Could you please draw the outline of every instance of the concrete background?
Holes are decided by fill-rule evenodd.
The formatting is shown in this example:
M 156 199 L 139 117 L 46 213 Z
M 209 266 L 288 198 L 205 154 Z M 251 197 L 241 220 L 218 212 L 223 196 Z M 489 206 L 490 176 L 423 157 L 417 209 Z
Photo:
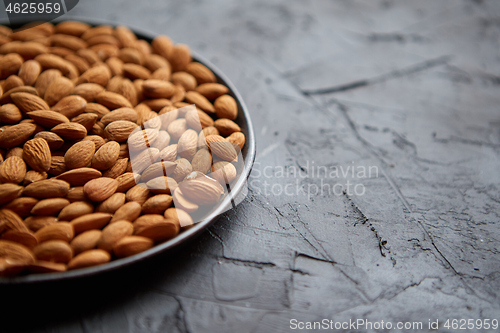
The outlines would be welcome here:
M 107 20 L 168 35 L 177 42 L 185 43 L 217 65 L 233 81 L 249 108 L 257 136 L 257 156 L 247 199 L 235 209 L 227 213 L 198 239 L 177 252 L 111 275 L 72 285 L 63 292 L 54 286 L 45 291 L 55 300 L 65 299 L 48 307 L 24 288 L 18 290 L 36 320 L 17 320 L 5 315 L 8 330 L 42 332 L 285 332 L 290 330 L 290 320 L 317 321 L 325 318 L 340 322 L 363 318 L 373 321 L 422 322 L 426 332 L 429 320 L 441 322 L 438 332 L 454 332 L 443 327 L 447 319 L 500 319 L 499 219 L 500 197 L 500 1 L 469 0 L 233 1 L 86 1 L 81 1 L 70 15 Z M 327 192 L 349 181 L 365 194 Z M 318 171 L 317 166 L 356 171 L 344 178 Z M 378 173 L 364 176 L 357 171 L 375 167 Z M 365 332 L 363 328 L 347 332 Z

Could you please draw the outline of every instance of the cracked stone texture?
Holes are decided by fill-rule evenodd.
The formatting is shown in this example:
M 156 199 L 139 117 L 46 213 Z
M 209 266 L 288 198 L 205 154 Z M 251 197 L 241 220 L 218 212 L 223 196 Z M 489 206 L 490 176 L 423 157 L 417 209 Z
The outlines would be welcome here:
M 439 332 L 450 332 L 442 326 L 447 318 L 500 318 L 499 195 L 500 137 L 500 1 L 454 0 L 252 1 L 83 1 L 70 13 L 75 16 L 102 19 L 170 35 L 177 42 L 185 43 L 217 65 L 236 85 L 249 108 L 257 135 L 257 157 L 246 200 L 223 216 L 199 238 L 175 252 L 164 254 L 138 265 L 87 280 L 44 286 L 8 288 L 14 299 L 9 310 L 26 312 L 32 320 L 20 321 L 3 314 L 6 331 L 63 332 L 289 332 L 291 317 L 305 322 L 329 318 L 338 321 L 361 318 L 373 321 L 441 321 Z M 378 172 L 367 175 L 349 174 L 338 177 L 317 170 L 321 167 L 377 168 Z M 345 182 L 365 187 L 364 195 L 328 191 Z M 55 301 L 50 307 L 41 305 L 46 298 Z

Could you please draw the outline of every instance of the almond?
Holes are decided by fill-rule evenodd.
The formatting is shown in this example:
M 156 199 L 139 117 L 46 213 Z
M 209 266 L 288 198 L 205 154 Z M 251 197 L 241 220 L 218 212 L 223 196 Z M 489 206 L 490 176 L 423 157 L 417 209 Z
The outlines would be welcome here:
M 83 232 L 77 236 L 71 241 L 70 245 L 75 255 L 96 248 L 98 242 L 101 236 L 102 232 L 101 230 L 97 230 L 93 229 L 95 230 L 90 230 Z
M 185 97 L 186 102 L 194 104 L 201 109 L 206 112 L 213 113 L 215 113 L 215 109 L 214 107 L 207 98 L 196 91 L 187 91 Z
M 169 134 L 165 131 L 158 131 L 158 135 L 156 140 L 153 142 L 151 146 L 154 148 L 158 148 L 156 149 L 161 150 L 163 149 L 169 145 L 171 139 Z
M 98 178 L 102 176 L 101 172 L 93 168 L 82 167 L 80 168 L 75 168 L 72 170 L 67 171 L 57 176 L 57 179 L 63 180 L 67 182 L 73 186 L 80 186 L 93 179 Z
M 4 79 L 10 76 L 10 75 L 17 74 L 22 65 L 24 61 L 22 57 L 18 54 L 14 53 L 10 53 L 2 57 L 2 61 L 0 63 L 0 79 Z
M 36 240 L 37 238 L 38 243 L 42 243 L 49 240 L 61 240 L 66 242 L 70 242 L 74 236 L 74 232 L 73 227 L 70 223 L 66 222 L 53 223 L 55 224 L 48 225 L 38 230 L 35 234 Z
M 67 263 L 71 260 L 73 256 L 73 252 L 71 248 L 66 241 L 59 240 L 49 240 L 38 245 L 32 250 L 38 260 L 51 261 L 62 263 Z
M 37 247 L 38 242 L 36 238 L 33 234 L 33 233 L 27 230 L 25 231 L 9 230 L 3 233 L 1 238 L 4 240 L 12 241 L 25 246 L 30 249 L 33 249 L 36 245 Z
M 18 107 L 14 104 L 5 104 L 0 107 L 0 122 L 4 123 L 5 124 L 15 124 L 19 122 L 22 118 L 23 117 L 21 112 Z
M 171 207 L 173 200 L 171 195 L 165 194 L 158 194 L 146 200 L 142 206 L 142 214 L 163 214 L 167 208 Z
M 35 232 L 48 225 L 49 225 L 53 224 L 57 222 L 57 218 L 52 216 L 29 216 L 23 221 L 26 225 L 31 231 Z
M 198 110 L 191 110 L 186 113 L 185 118 L 188 126 L 192 128 L 197 131 L 199 131 L 204 128 L 209 127 L 214 125 L 214 121 L 213 120 L 209 115 L 202 111 Z
M 199 85 L 196 89 L 196 91 L 205 97 L 210 100 L 213 100 L 227 93 L 228 93 L 229 89 L 225 86 L 221 84 L 217 83 L 206 83 Z
M 201 85 L 205 83 L 214 83 L 216 82 L 216 78 L 212 71 L 202 64 L 196 62 L 192 62 L 187 65 L 185 71 L 190 74 L 194 77 L 196 78 L 198 84 Z
M 141 216 L 133 222 L 134 231 L 135 235 L 149 238 L 156 242 L 165 240 L 173 237 L 179 233 L 180 227 L 175 221 L 170 220 L 166 220 L 163 215 L 157 214 L 148 214 Z
M 143 100 L 142 103 L 146 105 L 152 110 L 156 112 L 158 112 L 163 108 L 166 106 L 170 106 L 173 104 L 172 103 L 169 99 L 163 98 L 155 98 L 157 99 L 153 99 Z
M 110 220 L 112 216 L 112 214 L 100 212 L 94 213 L 81 216 L 74 219 L 70 222 L 73 227 L 76 234 L 89 230 L 94 229 L 100 229 L 104 227 Z
M 124 173 L 128 166 L 128 162 L 129 162 L 128 158 L 119 158 L 115 164 L 112 167 L 105 171 L 103 175 L 104 177 L 115 178 L 115 179 Z
M 169 37 L 164 35 L 160 35 L 160 36 L 155 37 L 153 41 L 152 40 L 151 45 L 155 53 L 159 54 L 161 56 L 166 59 L 168 59 L 173 49 L 173 45 L 172 41 Z
M 10 95 L 10 96 L 15 104 L 24 112 L 28 112 L 40 110 L 49 110 L 49 106 L 44 100 L 37 96 L 26 92 L 17 92 Z
M 43 98 L 44 95 L 47 88 L 50 84 L 53 81 L 57 78 L 62 76 L 62 72 L 56 69 L 48 69 L 46 70 L 45 70 L 39 75 L 35 84 L 36 91 L 38 92 L 39 96 Z
M 70 35 L 79 37 L 80 36 L 86 31 L 90 29 L 89 25 L 81 22 L 73 21 L 66 21 L 60 23 L 56 25 L 55 30 L 56 33 Z
M 173 140 L 178 141 L 181 136 L 187 129 L 187 124 L 186 119 L 182 118 L 175 120 L 168 125 L 167 130 L 169 134 Z
M 177 72 L 173 74 L 172 73 L 171 79 L 172 83 L 176 85 L 179 85 L 183 87 L 185 91 L 189 91 L 194 90 L 196 89 L 197 83 L 196 78 L 190 74 L 182 71 L 183 72 Z
M 31 211 L 32 214 L 37 215 L 42 215 L 47 216 L 56 215 L 66 206 L 70 204 L 69 200 L 62 198 L 51 198 L 45 199 L 40 201 L 35 205 Z
M 114 194 L 118 186 L 118 182 L 114 179 L 105 177 L 102 177 L 91 180 L 84 185 L 84 192 L 87 198 L 93 201 L 103 201 L 110 197 L 110 196 Z
M 214 105 L 215 110 L 217 117 L 222 118 L 226 118 L 232 120 L 236 120 L 238 113 L 238 109 L 237 104 L 233 97 L 228 95 L 222 95 L 215 100 Z
M 142 151 L 142 150 L 146 149 L 152 145 L 158 137 L 158 130 L 149 128 L 144 130 L 140 130 L 136 129 L 135 131 L 131 133 L 127 141 L 129 150 L 132 152 Z
M 170 69 L 170 65 L 167 60 L 163 57 L 159 55 L 153 54 L 151 54 L 144 58 L 144 66 L 150 70 L 151 72 L 155 72 L 157 70 L 161 68 L 166 68 Z
M 139 174 L 158 159 L 159 155 L 159 150 L 155 148 L 149 148 L 142 151 L 131 156 L 131 162 L 132 168 L 134 173 Z
M 110 112 L 109 109 L 104 106 L 100 104 L 94 103 L 89 103 L 86 105 L 85 112 L 90 113 L 96 114 L 98 115 L 98 119 L 102 119 L 102 117 Z
M 201 180 L 195 179 L 194 180 L 190 180 L 179 183 L 179 187 L 186 198 L 194 203 L 202 205 L 209 205 L 217 203 L 220 197 L 223 193 L 219 184 Z
M 28 185 L 24 189 L 23 194 L 27 196 L 34 197 L 38 199 L 42 199 L 56 197 L 64 197 L 68 192 L 69 188 L 69 184 L 65 181 L 54 179 L 48 179 L 44 180 L 41 180 Z
M 142 205 L 149 197 L 151 193 L 149 189 L 144 186 L 144 184 L 138 184 L 127 191 L 126 196 L 126 200 L 129 201 L 135 201 Z
M 194 156 L 196 154 L 197 148 L 198 135 L 197 132 L 191 129 L 187 129 L 181 136 L 178 141 L 177 149 L 179 156 L 183 157 L 190 161 Z
M 22 218 L 25 218 L 30 215 L 31 209 L 35 206 L 38 201 L 37 199 L 28 197 L 20 197 L 13 200 L 3 207 L 6 209 L 8 209 L 14 212 Z
M 138 127 L 135 123 L 125 120 L 118 120 L 114 121 L 105 127 L 105 132 L 109 139 L 119 142 L 125 142 L 128 138 L 130 134 L 134 130 Z
M 66 168 L 68 170 L 86 167 L 90 165 L 95 152 L 95 145 L 93 141 L 86 140 L 88 141 L 81 141 L 76 143 L 69 148 L 65 154 L 64 157 Z M 60 176 L 59 179 L 63 179 Z
M 95 250 L 90 250 L 83 252 L 79 254 L 71 260 L 68 264 L 68 269 L 70 270 L 77 269 L 94 266 L 104 264 L 110 261 L 111 257 L 109 253 L 103 250 L 97 249 L 93 249 Z
M 163 68 L 159 68 L 154 71 L 150 77 L 150 79 L 160 80 L 165 81 L 169 81 L 171 77 L 171 68 L 169 67 L 165 67 Z
M 56 134 L 51 132 L 43 131 L 37 133 L 34 137 L 35 138 L 41 138 L 45 140 L 48 144 L 51 151 L 54 151 L 60 148 L 61 148 L 64 143 L 64 140 Z
M 48 175 L 47 172 L 40 172 L 33 170 L 29 170 L 26 174 L 23 180 L 23 185 L 25 186 L 31 183 L 41 180 L 47 179 Z
M 241 128 L 235 123 L 231 120 L 225 118 L 221 118 L 216 120 L 214 124 L 217 129 L 222 136 L 228 136 L 235 132 L 240 132 Z
M 125 107 L 131 108 L 133 107 L 129 100 L 120 94 L 108 91 L 104 91 L 97 95 L 96 98 L 97 103 L 99 103 L 107 107 L 108 108 L 113 110 L 118 108 Z
M 28 60 L 22 64 L 19 70 L 19 77 L 21 78 L 25 85 L 32 86 L 34 85 L 37 79 L 41 72 L 41 65 L 35 60 Z
M 78 71 L 75 66 L 66 60 L 59 56 L 52 54 L 42 54 L 35 57 L 35 60 L 39 62 L 42 67 L 42 70 L 51 69 L 56 69 L 60 71 L 63 75 L 71 79 L 78 77 Z
M 154 98 L 170 98 L 174 92 L 174 88 L 173 84 L 167 81 L 157 80 L 151 79 L 153 80 L 145 80 L 142 85 L 144 93 L 146 96 Z
M 184 100 L 186 91 L 185 91 L 184 87 L 180 86 L 181 85 L 176 85 L 174 88 L 174 93 L 170 99 L 171 102 L 173 103 L 180 102 Z
M 172 195 L 174 203 L 176 208 L 179 208 L 183 210 L 188 213 L 194 212 L 194 211 L 198 210 L 199 206 L 199 205 L 185 198 L 185 197 L 180 189 L 181 188 L 177 188 Z
M 5 226 L 6 230 L 13 230 L 23 232 L 28 232 L 28 229 L 21 218 L 20 218 L 18 214 L 17 214 L 11 210 L 7 209 L 1 209 L 0 212 L 0 224 L 2 224 Z
M 131 222 L 125 221 L 117 221 L 109 225 L 104 228 L 101 234 L 101 236 L 97 244 L 97 248 L 110 252 L 113 250 L 113 246 L 121 239 L 127 236 L 133 235 L 134 231 L 134 226 Z
M 51 154 L 49 146 L 45 139 L 41 138 L 35 138 L 26 142 L 23 147 L 23 157 L 26 163 L 32 168 L 37 171 L 41 172 L 45 172 L 49 170 L 51 163 Z
M 92 158 L 92 167 L 99 170 L 104 170 L 108 169 L 114 165 L 117 160 L 119 156 L 120 150 L 120 146 L 118 142 L 114 141 L 109 141 L 100 148 L 99 149 Z
M 114 194 L 104 201 L 97 207 L 96 212 L 104 212 L 113 214 L 119 208 L 125 204 L 126 197 L 124 193 L 114 193 Z
M 167 161 L 161 161 L 150 165 L 149 167 L 144 170 L 140 178 L 141 182 L 146 182 L 152 179 L 157 177 L 170 175 L 176 168 L 177 164 L 173 162 Z
M 161 150 L 159 154 L 159 159 L 162 161 L 170 161 L 172 162 L 176 160 L 177 154 L 177 144 L 173 144 Z
M 244 148 L 243 147 L 245 143 L 245 135 L 241 132 L 235 132 L 226 138 L 227 141 L 237 145 L 239 146 L 240 150 Z
M 182 181 L 185 177 L 186 176 L 193 171 L 191 163 L 186 159 L 184 158 L 180 158 L 175 161 L 177 165 L 176 169 L 174 171 L 171 175 L 172 179 L 173 178 L 178 182 Z
M 91 131 L 96 123 L 98 118 L 98 115 L 89 113 L 83 113 L 71 119 L 71 123 L 72 122 L 78 123 L 82 125 L 86 128 L 87 132 Z
M 9 259 L 25 264 L 30 264 L 35 262 L 35 258 L 32 252 L 28 248 L 24 246 L 11 241 L 5 240 L 0 240 L 0 258 Z
M 65 56 L 64 55 L 64 59 L 73 64 L 77 69 L 80 74 L 81 74 L 87 71 L 90 67 L 89 63 L 83 58 L 75 54 L 69 54 Z
M 11 103 L 13 102 L 12 95 L 16 93 L 23 93 L 30 94 L 38 97 L 38 93 L 36 89 L 32 87 L 28 86 L 20 86 L 11 89 L 5 92 L 0 98 L 0 104 Z M 18 102 L 22 104 L 22 101 Z
M 18 42 L 14 41 L 3 45 L 0 48 L 0 54 L 16 53 L 20 55 L 27 60 L 32 59 L 41 54 L 47 53 L 48 51 L 46 46 L 36 42 Z
M 127 257 L 143 252 L 153 247 L 154 244 L 152 240 L 148 238 L 140 236 L 126 236 L 119 240 L 113 247 L 113 251 L 116 256 L 120 258 Z
M 59 124 L 64 123 L 68 123 L 69 119 L 65 116 L 57 112 L 48 110 L 42 110 L 38 111 L 31 111 L 26 114 L 38 124 L 42 126 L 47 128 L 51 128 Z
M 24 178 L 26 174 L 26 165 L 24 161 L 20 158 L 16 156 L 11 156 L 4 161 L 0 166 L 0 183 L 12 183 L 17 184 L 21 182 Z
M 71 94 L 74 95 L 78 95 L 83 98 L 88 102 L 94 102 L 96 99 L 97 95 L 98 95 L 105 90 L 102 86 L 96 83 L 83 83 L 78 85 L 73 89 L 73 90 Z
M 70 119 L 75 117 L 83 113 L 87 108 L 87 103 L 85 99 L 79 96 L 70 95 L 63 98 L 55 105 L 51 109 L 65 116 Z
M 136 89 L 134 85 L 130 80 L 126 79 L 125 79 L 120 82 L 120 83 L 118 87 L 117 93 L 125 97 L 133 106 L 137 105 L 138 101 L 138 95 Z
M 215 179 L 221 183 L 222 184 L 228 184 L 233 181 L 236 177 L 237 175 L 237 171 L 234 165 L 228 162 L 224 161 L 220 161 L 220 162 L 215 163 L 212 168 L 212 172 L 209 176 Z
M 51 165 L 48 171 L 48 174 L 56 176 L 61 174 L 65 172 L 66 170 L 64 156 L 53 155 L 51 159 Z
M 209 151 L 205 149 L 201 149 L 197 151 L 197 152 L 194 156 L 191 162 L 193 172 L 194 171 L 198 171 L 204 174 L 205 174 L 209 171 L 212 164 L 212 157 Z
M 174 178 L 162 176 L 161 177 L 157 177 L 150 180 L 146 183 L 147 189 L 156 194 L 171 194 L 177 187 L 177 182 Z M 147 200 L 145 200 L 141 202 L 143 203 Z
M 134 201 L 130 201 L 125 204 L 115 211 L 110 223 L 114 223 L 121 220 L 124 220 L 132 222 L 133 221 L 140 215 L 141 211 L 141 204 L 138 202 Z
M 137 50 L 133 48 L 127 47 L 120 49 L 118 57 L 123 63 L 132 63 L 140 65 L 142 65 L 143 61 L 143 57 L 141 53 Z
M 136 176 L 131 172 L 127 172 L 117 177 L 116 179 L 119 185 L 118 184 L 117 192 L 124 192 L 136 185 Z
M 230 162 L 238 160 L 238 155 L 236 151 L 232 145 L 232 143 L 228 142 L 222 137 L 218 135 L 210 135 L 205 138 L 208 145 L 212 153 L 216 155 L 222 159 Z
M 51 273 L 62 272 L 66 271 L 66 266 L 65 264 L 46 261 L 38 260 L 34 263 L 29 265 L 27 268 L 28 271 L 34 273 Z
M 190 50 L 188 46 L 183 44 L 177 44 L 173 46 L 173 47 L 167 59 L 171 65 L 174 72 L 184 70 L 188 64 L 192 61 L 191 54 Z
M 94 83 L 99 85 L 105 87 L 111 78 L 111 74 L 107 66 L 102 65 L 100 66 L 92 67 L 81 75 L 76 82 L 77 86 L 84 83 Z
M 58 102 L 64 97 L 68 96 L 73 90 L 74 86 L 73 82 L 69 79 L 65 77 L 60 77 L 52 81 L 45 92 L 44 99 L 50 106 L 54 105 Z
M 146 80 L 150 78 L 151 74 L 151 72 L 146 68 L 140 65 L 136 64 L 129 63 L 125 63 L 123 66 L 123 72 L 124 76 L 132 80 L 139 79 L 141 79 Z
M 64 207 L 59 214 L 58 219 L 62 221 L 70 221 L 76 218 L 84 215 L 93 213 L 95 207 L 91 203 L 83 201 L 76 201 Z
M 71 123 L 63 123 L 56 126 L 51 129 L 51 131 L 55 133 L 65 140 L 75 140 L 82 139 L 86 136 L 87 132 L 86 128 L 82 125 L 77 123 L 69 122 Z
M 180 227 L 183 228 L 189 227 L 193 225 L 194 224 L 193 220 L 190 215 L 181 209 L 175 208 L 169 208 L 165 211 L 164 216 L 167 220 L 171 220 L 176 222 L 179 223 Z

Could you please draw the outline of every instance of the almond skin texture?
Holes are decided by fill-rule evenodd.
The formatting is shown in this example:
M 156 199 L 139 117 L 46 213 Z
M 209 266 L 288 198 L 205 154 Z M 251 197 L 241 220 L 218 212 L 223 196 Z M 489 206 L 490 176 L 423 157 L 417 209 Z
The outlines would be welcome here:
M 97 207 L 96 211 L 99 212 L 104 212 L 113 214 L 119 208 L 125 204 L 126 198 L 125 194 L 123 193 L 116 193 L 104 201 Z
M 212 71 L 202 64 L 200 63 L 192 62 L 187 65 L 185 71 L 195 77 L 199 85 L 206 83 L 214 83 L 216 82 L 216 78 Z
M 0 258 L 6 258 L 14 260 L 24 264 L 30 264 L 35 262 L 35 256 L 28 248 L 24 246 L 11 241 L 5 240 L 0 240 Z
M 184 132 L 179 139 L 177 149 L 179 156 L 183 157 L 190 161 L 194 156 L 196 154 L 197 148 L 198 135 L 196 131 L 189 129 Z
M 88 214 L 93 213 L 94 209 L 93 205 L 88 202 L 82 201 L 76 201 L 63 208 L 59 214 L 58 219 L 62 221 L 70 221 L 78 217 Z
M 57 112 L 65 116 L 69 119 L 73 118 L 81 114 L 86 110 L 87 104 L 86 100 L 80 96 L 66 96 L 60 100 L 57 104 L 52 107 L 52 110 Z
M 243 147 L 245 143 L 245 135 L 241 132 L 235 132 L 226 138 L 227 141 L 237 145 L 239 146 L 240 150 L 244 148 Z
M 179 184 L 179 188 L 181 189 L 182 193 L 186 198 L 194 203 L 201 205 L 209 205 L 217 203 L 220 197 L 223 193 L 219 184 L 215 185 L 208 182 L 202 181 L 196 179 L 194 180 L 184 181 Z
M 129 202 L 128 202 L 122 206 L 116 211 L 115 212 L 111 220 L 111 224 L 117 221 L 124 220 L 132 222 L 133 221 L 140 215 L 141 211 L 141 204 L 137 202 L 133 201 Z
M 57 197 L 65 197 L 69 190 L 69 184 L 65 181 L 54 179 L 46 179 L 48 180 L 43 180 L 30 184 L 24 188 L 23 195 L 33 197 L 39 199 L 43 199 Z
M 69 122 L 71 123 L 63 123 L 58 125 L 51 129 L 51 131 L 55 133 L 65 140 L 77 140 L 82 139 L 86 136 L 87 132 L 86 128 L 82 125 L 77 123 Z
M 235 132 L 240 132 L 241 128 L 235 123 L 231 120 L 223 118 L 219 119 L 217 119 L 214 123 L 214 125 L 222 136 L 228 136 Z
M 65 77 L 59 77 L 52 82 L 47 88 L 45 92 L 44 98 L 48 105 L 54 105 L 58 102 L 64 97 L 69 95 L 73 91 L 74 87 L 73 82 L 69 79 Z
M 185 100 L 189 103 L 195 104 L 198 107 L 204 111 L 210 113 L 215 113 L 215 109 L 214 107 L 207 98 L 196 91 L 189 91 L 187 92 L 186 93 Z
M 21 112 L 18 107 L 14 104 L 5 104 L 0 107 L 0 122 L 4 123 L 5 124 L 15 124 L 21 120 L 23 116 Z
M 117 120 L 119 121 L 114 121 L 105 127 L 105 131 L 107 136 L 109 140 L 113 140 L 119 142 L 124 142 L 129 138 L 130 133 L 137 128 L 137 124 L 130 121 L 122 120 Z
M 95 152 L 95 145 L 93 141 L 81 141 L 76 143 L 68 149 L 64 157 L 66 168 L 68 170 L 86 167 L 90 165 Z
M 14 103 L 25 113 L 33 111 L 42 110 L 49 110 L 49 106 L 44 100 L 37 96 L 29 93 L 21 92 L 17 92 L 19 93 L 14 93 L 10 95 Z
M 206 141 L 211 152 L 219 157 L 224 160 L 230 162 L 238 160 L 238 155 L 236 151 L 230 142 L 228 142 L 222 137 L 218 135 L 211 135 L 206 137 Z
M 73 186 L 79 186 L 83 185 L 89 181 L 93 179 L 101 177 L 102 173 L 98 170 L 91 168 L 85 167 L 81 167 L 67 171 L 57 176 L 57 179 L 63 180 L 67 182 Z
M 42 110 L 29 112 L 26 114 L 31 118 L 38 124 L 42 126 L 47 128 L 51 128 L 59 124 L 64 123 L 68 123 L 69 119 L 65 116 L 57 112 L 48 110 Z
M 145 251 L 153 247 L 154 243 L 151 239 L 145 237 L 139 236 L 126 236 L 119 240 L 113 247 L 113 251 L 116 256 L 120 258 L 128 257 Z
M 28 60 L 21 65 L 18 76 L 21 78 L 25 85 L 32 86 L 34 85 L 38 77 L 41 72 L 41 65 L 35 60 Z
M 110 261 L 111 257 L 109 253 L 103 250 L 99 249 L 95 249 L 93 250 L 89 250 L 81 253 L 74 257 L 68 264 L 68 269 L 70 270 L 88 267 L 104 264 Z
M 163 214 L 167 208 L 171 206 L 173 201 L 172 196 L 165 194 L 158 194 L 148 199 L 142 206 L 142 213 L 145 214 Z
M 35 138 L 26 142 L 23 147 L 23 158 L 28 165 L 33 169 L 40 172 L 45 172 L 49 170 L 51 163 L 51 154 L 49 146 L 45 139 L 41 138 Z
M 86 196 L 89 200 L 98 202 L 103 201 L 110 197 L 110 196 L 114 194 L 118 186 L 118 182 L 114 179 L 106 177 L 101 177 L 92 180 L 88 182 L 84 185 L 84 192 Z
M 74 236 L 74 232 L 73 227 L 70 223 L 66 222 L 61 222 L 49 225 L 42 228 L 35 233 L 35 236 L 39 244 L 49 240 L 61 240 L 66 242 L 70 242 Z
M 12 183 L 17 184 L 23 181 L 27 171 L 25 163 L 23 159 L 17 156 L 11 156 L 4 161 L 0 166 L 0 182 L 5 183 Z

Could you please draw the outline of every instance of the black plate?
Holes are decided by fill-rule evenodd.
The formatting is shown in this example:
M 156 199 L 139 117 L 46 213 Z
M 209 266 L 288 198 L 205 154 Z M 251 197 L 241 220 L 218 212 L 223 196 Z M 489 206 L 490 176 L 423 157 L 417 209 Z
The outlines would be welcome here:
M 192 52 L 193 61 L 200 62 L 210 69 L 215 75 L 219 83 L 226 85 L 229 89 L 229 94 L 234 97 L 238 105 L 238 117 L 235 121 L 241 128 L 246 137 L 246 143 L 241 153 L 245 161 L 243 170 L 239 178 L 231 190 L 230 194 L 226 196 L 220 206 L 216 209 L 206 218 L 188 230 L 184 231 L 174 238 L 163 243 L 159 244 L 148 250 L 133 256 L 112 261 L 106 264 L 77 270 L 58 273 L 34 274 L 23 276 L 8 278 L 0 278 L 0 285 L 33 283 L 80 278 L 114 270 L 139 262 L 163 252 L 173 249 L 193 239 L 219 218 L 218 217 L 232 204 L 232 199 L 236 197 L 246 186 L 246 182 L 254 162 L 256 150 L 255 137 L 249 112 L 239 93 L 227 77 L 217 68 L 207 60 L 194 52 Z M 110 25 L 115 27 L 120 24 L 107 21 L 100 21 L 74 17 L 65 17 L 64 20 L 55 20 L 54 23 L 70 20 L 74 20 L 84 22 L 93 25 Z M 156 34 L 151 32 L 133 28 L 129 24 L 124 24 L 132 30 L 138 38 L 151 42 L 153 38 L 160 34 L 169 34 L 165 32 Z M 0 23 L 14 29 L 21 26 L 11 26 L 5 22 Z

